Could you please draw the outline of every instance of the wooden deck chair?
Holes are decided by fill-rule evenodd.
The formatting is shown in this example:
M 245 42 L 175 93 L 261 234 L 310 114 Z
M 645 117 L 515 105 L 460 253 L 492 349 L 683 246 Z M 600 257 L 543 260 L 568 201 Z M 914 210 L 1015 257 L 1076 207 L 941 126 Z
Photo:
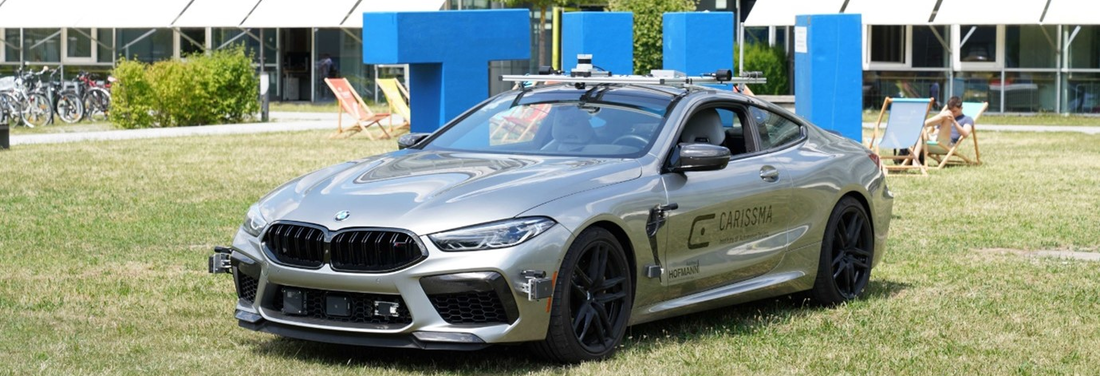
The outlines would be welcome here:
M 391 113 L 388 124 L 389 131 L 393 133 L 395 128 L 409 128 L 411 123 L 411 113 L 408 100 L 409 94 L 403 85 L 393 78 L 387 79 L 377 79 L 376 84 L 384 94 Z M 400 116 L 402 120 L 400 123 L 394 123 L 393 113 Z
M 936 140 L 929 139 L 926 143 L 928 156 L 932 159 L 939 163 L 935 169 L 943 169 L 947 164 L 981 165 L 977 136 L 977 122 L 980 117 L 988 107 L 988 102 L 963 102 L 962 109 L 964 114 L 971 117 L 975 123 L 969 135 L 961 137 L 954 145 L 950 145 L 950 132 L 940 132 Z M 967 138 L 973 140 L 973 159 L 959 151 L 959 148 Z
M 883 169 L 888 175 L 890 171 L 907 171 L 916 168 L 923 176 L 927 176 L 927 168 L 921 161 L 921 156 L 926 155 L 924 146 L 925 142 L 924 122 L 932 106 L 932 98 L 915 99 L 905 98 L 895 99 L 886 97 L 873 131 L 870 147 L 883 161 Z M 889 116 L 885 129 L 881 130 L 882 119 L 889 109 Z M 905 155 L 896 155 L 891 151 L 909 149 L 909 153 Z M 888 164 L 885 160 L 900 161 L 896 164 Z
M 375 138 L 368 129 L 372 125 L 377 125 L 382 132 L 385 138 L 391 138 L 391 134 L 380 124 L 381 120 L 388 118 L 391 114 L 383 113 L 373 113 L 345 78 L 324 78 L 325 82 L 333 92 L 339 103 L 338 131 L 330 137 L 344 136 L 348 136 L 352 135 L 356 132 L 363 131 L 373 141 Z M 355 124 L 348 128 L 348 132 L 346 135 L 342 122 L 344 112 L 348 113 L 355 120 Z

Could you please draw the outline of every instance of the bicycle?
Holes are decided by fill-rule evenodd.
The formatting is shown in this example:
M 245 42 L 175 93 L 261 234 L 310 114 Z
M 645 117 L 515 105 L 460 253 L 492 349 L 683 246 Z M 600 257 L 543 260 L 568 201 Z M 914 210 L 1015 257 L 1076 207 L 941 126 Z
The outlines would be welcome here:
M 83 117 L 93 121 L 101 121 L 106 120 L 109 114 L 111 95 L 109 90 L 113 77 L 109 76 L 106 84 L 99 84 L 94 80 L 95 76 L 85 71 L 80 71 L 76 77 L 72 80 L 74 89 L 72 89 L 82 100 L 84 107 Z
M 52 122 L 53 108 L 50 104 L 49 98 L 45 94 L 38 92 L 41 85 L 41 74 L 47 70 L 45 66 L 41 72 L 31 72 L 26 69 L 26 62 L 16 71 L 16 79 L 15 88 L 8 93 L 14 102 L 20 104 L 19 112 L 25 125 L 29 127 L 43 126 Z
M 67 123 L 74 123 L 79 121 L 83 116 L 84 111 L 83 102 L 73 91 L 62 91 L 62 81 L 55 78 L 61 71 L 58 69 L 50 70 L 45 67 L 40 75 L 49 71 L 49 80 L 44 83 L 40 80 L 35 92 L 43 94 L 48 99 L 48 103 L 51 104 L 50 109 L 63 121 Z M 52 123 L 53 120 L 51 115 L 48 123 Z

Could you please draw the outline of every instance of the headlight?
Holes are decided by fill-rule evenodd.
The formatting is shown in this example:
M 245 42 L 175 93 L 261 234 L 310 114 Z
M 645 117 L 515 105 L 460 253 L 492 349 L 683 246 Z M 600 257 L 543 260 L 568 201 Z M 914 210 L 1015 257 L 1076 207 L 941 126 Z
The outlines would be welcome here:
M 253 236 L 258 237 L 263 229 L 266 225 L 267 221 L 260 212 L 258 204 L 253 204 L 249 209 L 242 225 L 245 232 Z
M 535 217 L 507 220 L 480 225 L 429 235 L 430 239 L 443 251 L 469 251 L 513 247 L 535 237 L 551 228 L 557 223 L 549 218 Z

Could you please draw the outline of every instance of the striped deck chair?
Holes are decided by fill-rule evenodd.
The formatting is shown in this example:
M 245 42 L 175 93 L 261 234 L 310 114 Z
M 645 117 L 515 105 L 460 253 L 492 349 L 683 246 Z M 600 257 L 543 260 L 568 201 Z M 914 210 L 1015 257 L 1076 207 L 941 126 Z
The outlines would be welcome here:
M 919 99 L 903 98 L 896 99 L 888 97 L 885 100 L 874 128 L 870 148 L 883 160 L 891 160 L 900 162 L 895 164 L 883 163 L 884 172 L 888 174 L 892 171 L 909 171 L 915 169 L 919 171 L 922 176 L 927 176 L 927 168 L 922 162 L 921 156 L 926 154 L 925 144 L 924 123 L 932 106 L 932 98 Z M 884 130 L 881 126 L 883 118 L 889 110 L 889 116 Z M 908 150 L 908 153 L 893 154 L 893 150 Z

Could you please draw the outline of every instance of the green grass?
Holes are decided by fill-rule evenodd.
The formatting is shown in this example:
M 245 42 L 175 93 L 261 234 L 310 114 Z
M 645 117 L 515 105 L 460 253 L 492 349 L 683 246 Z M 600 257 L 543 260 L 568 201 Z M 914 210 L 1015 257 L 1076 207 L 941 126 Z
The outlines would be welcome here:
M 935 171 L 931 177 L 890 177 L 889 184 L 896 197 L 887 255 L 874 273 L 866 298 L 834 308 L 804 307 L 787 298 L 772 299 L 632 327 L 621 351 L 609 361 L 568 366 L 546 363 L 530 356 L 523 347 L 499 347 L 468 353 L 359 348 L 291 340 L 238 328 L 232 316 L 235 297 L 230 277 L 206 274 L 206 259 L 214 245 L 228 245 L 249 204 L 284 181 L 319 167 L 391 149 L 394 142 L 326 138 L 327 131 L 21 146 L 0 153 L 0 339 L 0 374 L 382 374 L 619 374 L 624 375 L 807 374 L 1100 374 L 1100 263 L 1029 257 L 1036 250 L 1100 251 L 1100 173 L 1100 135 L 983 132 L 981 138 L 984 166 Z

